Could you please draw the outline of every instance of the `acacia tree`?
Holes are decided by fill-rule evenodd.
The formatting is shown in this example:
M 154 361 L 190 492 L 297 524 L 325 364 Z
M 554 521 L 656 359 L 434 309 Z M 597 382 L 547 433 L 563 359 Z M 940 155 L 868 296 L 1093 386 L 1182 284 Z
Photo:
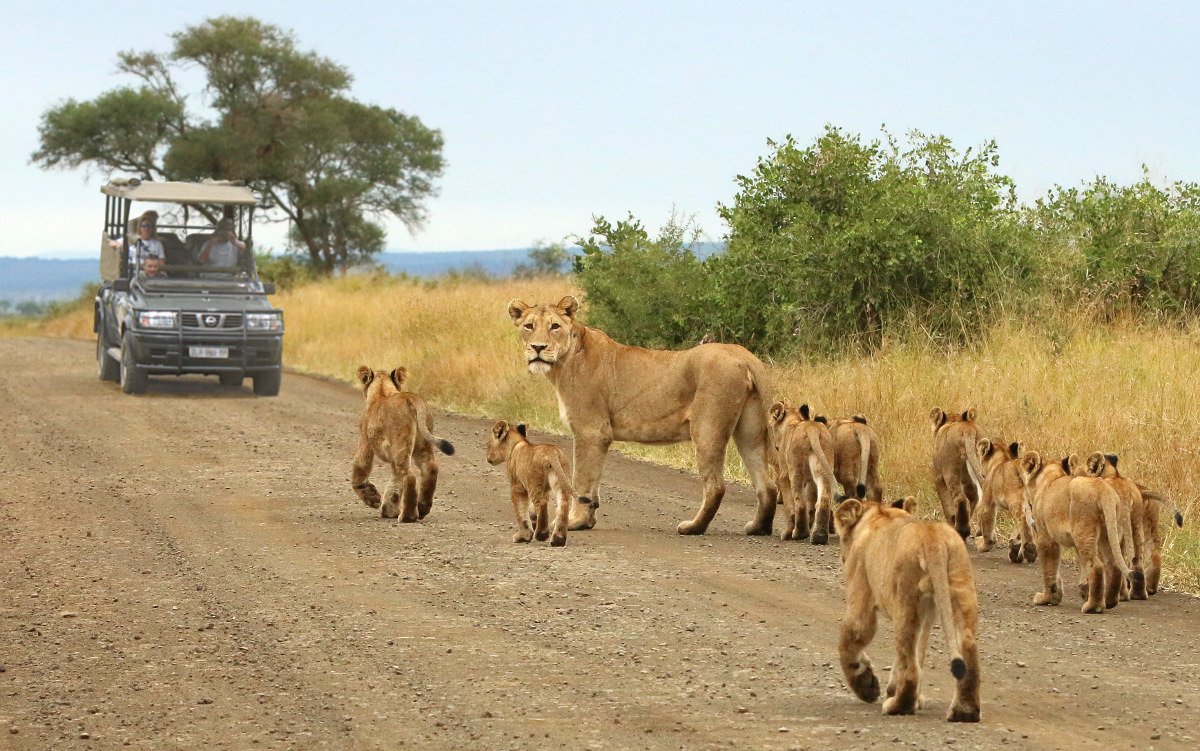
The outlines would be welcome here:
M 358 102 L 347 95 L 352 78 L 345 68 L 314 53 L 299 50 L 292 34 L 253 18 L 213 18 L 174 34 L 171 53 L 123 52 L 118 55 L 118 70 L 138 79 L 138 85 L 118 88 L 87 102 L 69 100 L 46 111 L 40 125 L 40 146 L 31 159 L 42 168 L 95 168 L 108 175 L 119 172 L 150 180 L 191 180 L 213 178 L 243 181 L 267 200 L 267 219 L 290 221 L 289 241 L 317 268 L 327 272 L 370 256 L 383 249 L 385 234 L 380 220 L 392 215 L 413 231 L 426 221 L 425 200 L 436 193 L 435 181 L 443 170 L 442 134 L 401 111 Z M 186 67 L 199 67 L 205 79 L 200 108 L 179 87 L 177 74 Z

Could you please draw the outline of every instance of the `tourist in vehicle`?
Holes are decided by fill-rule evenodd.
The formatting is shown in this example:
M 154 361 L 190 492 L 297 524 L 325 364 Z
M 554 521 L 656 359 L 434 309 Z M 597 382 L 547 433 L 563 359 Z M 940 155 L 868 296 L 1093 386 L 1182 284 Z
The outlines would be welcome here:
M 129 238 L 129 270 L 139 269 L 145 259 L 152 256 L 157 258 L 161 261 L 165 259 L 165 253 L 162 243 L 155 237 L 156 229 L 157 213 L 153 211 L 146 211 L 137 222 L 137 238 Z M 124 238 L 115 238 L 109 243 L 112 248 L 120 250 Z
M 224 218 L 217 223 L 215 232 L 204 244 L 198 255 L 198 263 L 207 266 L 232 267 L 238 264 L 240 252 L 245 250 L 245 244 L 236 237 L 232 219 Z
M 148 278 L 163 278 L 167 277 L 167 273 L 163 268 L 163 260 L 155 256 L 151 255 L 144 258 L 142 266 L 143 274 Z

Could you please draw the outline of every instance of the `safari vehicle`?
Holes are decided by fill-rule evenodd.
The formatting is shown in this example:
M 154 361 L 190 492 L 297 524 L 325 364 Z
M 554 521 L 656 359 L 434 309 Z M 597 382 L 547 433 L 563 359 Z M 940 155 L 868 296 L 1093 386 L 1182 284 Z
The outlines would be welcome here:
M 94 329 L 97 335 L 97 359 L 99 379 L 118 381 L 124 394 L 144 393 L 150 375 L 216 374 L 224 386 L 240 386 L 246 376 L 252 378 L 255 395 L 276 396 L 280 388 L 283 327 L 282 311 L 273 307 L 266 296 L 274 293 L 274 285 L 258 279 L 252 249 L 252 221 L 256 199 L 247 187 L 229 182 L 153 182 L 131 179 L 110 181 L 100 190 L 106 197 L 100 268 L 102 284 L 95 298 Z M 162 245 L 166 261 L 157 275 L 149 276 L 130 259 L 129 246 L 138 239 L 137 223 L 144 211 L 137 209 L 131 222 L 131 209 L 135 203 L 149 203 L 158 212 L 156 236 Z M 246 246 L 237 252 L 236 266 L 201 265 L 199 254 L 220 219 L 231 221 L 234 235 Z

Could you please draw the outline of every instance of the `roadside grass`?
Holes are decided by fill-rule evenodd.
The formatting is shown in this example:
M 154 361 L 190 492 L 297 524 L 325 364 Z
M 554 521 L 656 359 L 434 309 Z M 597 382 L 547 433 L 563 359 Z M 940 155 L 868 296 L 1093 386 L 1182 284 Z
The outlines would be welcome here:
M 767 363 L 777 396 L 831 416 L 864 413 L 881 436 L 881 478 L 888 496 L 916 495 L 924 515 L 939 515 L 931 472 L 932 436 L 928 414 L 935 405 L 954 412 L 975 406 L 980 424 L 993 436 L 1053 458 L 1102 450 L 1119 454 L 1122 473 L 1167 493 L 1185 513 L 1185 528 L 1177 529 L 1164 517 L 1164 587 L 1200 594 L 1200 504 L 1191 490 L 1200 478 L 1200 383 L 1200 329 L 1125 320 L 1093 325 L 1087 312 L 1066 306 L 1037 322 L 997 321 L 984 344 L 948 353 L 915 329 L 886 343 L 875 356 L 806 362 Z M 568 278 L 521 280 L 446 279 L 430 282 L 383 276 L 353 276 L 298 286 L 273 298 L 286 311 L 285 362 L 292 369 L 353 383 L 356 366 L 408 367 L 411 387 L 439 406 L 458 412 L 527 422 L 534 431 L 563 433 L 555 397 L 546 379 L 526 373 L 505 304 L 514 297 L 530 302 L 551 301 L 576 290 Z M 0 336 L 42 335 L 91 338 L 91 309 L 81 305 L 45 320 L 0 320 Z M 653 447 L 619 443 L 623 453 L 695 471 L 691 446 Z M 745 473 L 731 448 L 729 476 L 745 481 Z M 1002 517 L 998 520 L 1001 555 L 1012 524 Z M 1075 566 L 1064 566 L 1063 579 L 1069 584 L 1075 575 Z

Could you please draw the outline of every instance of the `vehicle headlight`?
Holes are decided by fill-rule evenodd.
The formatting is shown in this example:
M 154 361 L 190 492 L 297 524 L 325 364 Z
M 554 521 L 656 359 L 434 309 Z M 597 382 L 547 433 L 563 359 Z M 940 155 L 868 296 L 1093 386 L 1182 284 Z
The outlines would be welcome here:
M 248 330 L 267 331 L 278 331 L 282 330 L 283 324 L 281 313 L 250 313 L 246 315 L 245 323 Z
M 177 311 L 161 311 L 149 310 L 138 312 L 137 319 L 139 328 L 164 329 L 173 329 L 177 327 L 178 315 Z

